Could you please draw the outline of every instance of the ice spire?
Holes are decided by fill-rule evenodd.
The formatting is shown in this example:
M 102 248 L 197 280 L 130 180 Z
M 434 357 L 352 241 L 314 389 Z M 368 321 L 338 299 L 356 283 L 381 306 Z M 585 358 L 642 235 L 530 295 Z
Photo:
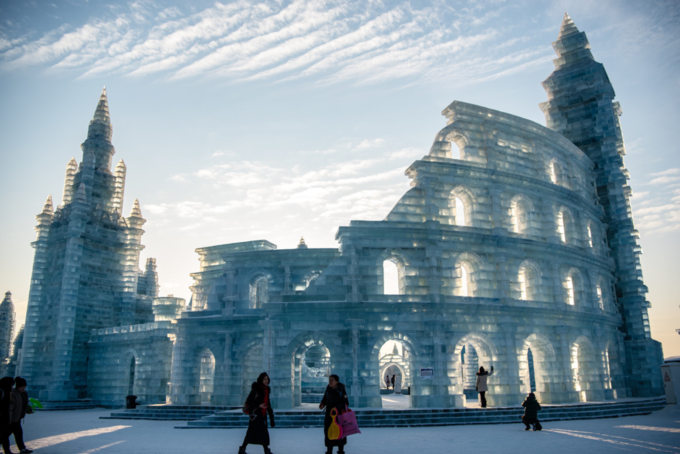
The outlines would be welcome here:
M 130 214 L 130 217 L 137 217 L 142 218 L 142 215 L 140 205 L 138 199 L 135 199 L 134 202 L 133 207 Z
M 302 249 L 307 249 L 308 247 L 305 242 L 304 238 L 302 236 L 300 240 L 300 241 L 297 247 L 297 248 Z
M 73 196 L 73 186 L 75 174 L 77 173 L 78 165 L 76 160 L 72 157 L 68 163 L 66 168 L 66 172 L 62 200 L 62 204 L 65 205 L 71 203 Z
M 12 345 L 11 343 L 13 338 L 16 318 L 14 305 L 11 298 L 11 292 L 7 291 L 4 298 L 0 304 L 0 363 L 6 364 L 6 360 L 12 355 Z
M 585 33 L 579 31 L 575 24 L 569 15 L 565 13 L 561 26 L 557 41 L 553 42 L 552 45 L 559 58 L 553 60 L 555 67 L 558 68 L 584 58 L 594 60 L 590 50 L 591 48 Z
M 101 94 L 92 122 L 99 121 L 109 126 L 111 125 L 110 120 L 106 87 L 104 87 Z
M 53 209 L 52 196 L 48 195 L 42 211 L 42 214 L 53 215 Z
M 124 162 L 122 158 L 116 166 L 115 171 L 115 189 L 113 199 L 113 208 L 118 210 L 119 214 L 123 212 L 124 191 L 126 172 L 126 167 Z
M 101 94 L 93 117 L 89 124 L 87 138 L 81 146 L 84 153 L 84 161 L 86 152 L 93 152 L 95 159 L 95 168 L 101 172 L 110 173 L 111 162 L 112 158 L 115 153 L 115 149 L 111 143 L 112 133 L 112 127 L 110 119 L 106 89 L 104 88 Z
M 563 19 L 558 37 L 560 39 L 574 32 L 579 32 L 578 28 L 575 25 L 573 21 L 566 11 Z

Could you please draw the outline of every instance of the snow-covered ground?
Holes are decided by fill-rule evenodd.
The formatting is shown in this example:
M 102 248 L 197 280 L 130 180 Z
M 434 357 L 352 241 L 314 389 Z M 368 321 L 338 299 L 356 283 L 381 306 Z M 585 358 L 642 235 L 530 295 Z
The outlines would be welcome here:
M 680 407 L 670 405 L 663 410 L 644 416 L 596 420 L 568 421 L 545 423 L 542 432 L 525 432 L 523 424 L 460 426 L 412 428 L 366 428 L 362 434 L 350 437 L 346 449 L 347 454 L 431 454 L 486 452 L 515 454 L 546 453 L 556 454 L 563 453 L 680 453 Z M 235 454 L 245 434 L 245 429 L 182 430 L 174 429 L 182 422 L 100 420 L 99 416 L 109 415 L 110 411 L 97 409 L 74 411 L 42 412 L 26 417 L 24 429 L 27 443 L 37 454 L 107 454 L 116 453 L 173 454 L 196 453 Z M 320 454 L 324 452 L 322 429 L 271 429 L 272 451 L 276 454 Z M 249 454 L 259 454 L 263 449 L 258 446 L 248 446 Z M 12 452 L 19 452 L 15 445 Z

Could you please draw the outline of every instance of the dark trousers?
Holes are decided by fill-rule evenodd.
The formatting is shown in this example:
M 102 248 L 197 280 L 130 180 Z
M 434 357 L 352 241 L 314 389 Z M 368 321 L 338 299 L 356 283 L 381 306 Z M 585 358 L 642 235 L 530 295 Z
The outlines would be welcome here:
M 481 391 L 483 392 L 479 392 L 480 398 L 481 407 L 486 409 L 487 403 L 485 395 L 486 391 Z
M 535 426 L 537 430 L 541 430 L 542 428 L 541 424 L 537 418 L 527 418 L 526 416 L 522 416 L 522 421 L 525 425 L 527 430 L 529 429 L 531 425 L 535 425 Z
M 0 442 L 2 446 L 3 450 L 5 454 L 9 454 L 11 451 L 10 452 L 9 435 L 9 428 L 6 428 L 0 432 Z
M 21 421 L 10 423 L 9 428 L 8 441 L 9 439 L 9 434 L 13 434 L 17 446 L 19 450 L 24 450 L 26 447 L 23 440 L 23 431 Z

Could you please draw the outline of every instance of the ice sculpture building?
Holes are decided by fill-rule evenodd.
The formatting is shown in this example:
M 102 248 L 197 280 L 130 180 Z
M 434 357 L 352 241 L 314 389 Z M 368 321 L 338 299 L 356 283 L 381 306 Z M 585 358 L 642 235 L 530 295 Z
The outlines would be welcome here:
M 137 199 L 128 218 L 122 216 L 126 168 L 122 159 L 111 173 L 111 161 L 115 151 L 111 142 L 112 132 L 106 92 L 104 88 L 88 129 L 87 139 L 81 146 L 84 155 L 80 164 L 72 158 L 67 165 L 61 206 L 54 210 L 50 195 L 37 218 L 35 252 L 23 340 L 19 375 L 28 379 L 31 391 L 45 401 L 63 401 L 87 397 L 89 350 L 87 345 L 91 330 L 102 327 L 135 324 L 152 319 L 151 303 L 157 292 L 155 270 L 142 274 L 138 268 L 144 220 Z
M 405 170 L 412 185 L 383 221 L 353 221 L 337 230 L 338 248 L 313 249 L 301 241 L 297 248 L 281 250 L 266 239 L 199 248 L 200 270 L 193 274 L 191 305 L 171 296 L 153 299 L 153 321 L 142 293 L 154 297 L 155 281 L 146 278 L 146 292 L 141 292 L 136 260 L 142 219 L 136 206 L 128 220 L 114 216 L 122 203 L 122 188 L 106 170 L 106 142 L 90 151 L 88 138 L 81 170 L 68 170 L 68 203 L 53 216 L 49 202 L 41 216 L 22 367 L 42 380 L 50 393 L 63 388 L 65 374 L 99 404 L 119 405 L 128 393 L 147 403 L 241 405 L 254 377 L 264 370 L 271 374 L 273 405 L 280 410 L 300 405 L 330 371 L 339 375 L 348 388 L 353 407 L 381 407 L 385 373 L 398 373 L 414 407 L 462 407 L 479 365 L 497 371 L 489 380 L 489 405 L 516 405 L 533 389 L 544 404 L 662 395 L 663 389 L 658 367 L 663 362 L 660 344 L 651 339 L 637 241 L 631 214 L 618 105 L 603 66 L 594 61 L 586 38 L 566 15 L 556 42 L 555 70 L 544 83 L 549 99 L 542 106 L 548 127 L 502 112 L 454 100 L 443 112 L 448 123 L 436 136 L 430 152 Z M 107 313 L 97 313 L 101 299 L 87 299 L 83 320 L 73 317 L 76 277 L 70 275 L 97 258 L 114 257 L 120 278 L 106 288 Z M 97 233 L 109 228 L 115 248 L 94 254 L 80 236 L 67 237 L 67 230 L 83 227 L 69 219 L 87 214 L 98 222 Z M 34 361 L 44 357 L 53 362 L 51 378 L 38 375 Z M 90 129 L 108 131 L 108 115 L 100 109 Z M 88 258 L 56 272 L 61 259 L 78 253 Z M 397 288 L 388 290 L 385 277 L 390 269 L 396 276 Z M 127 244 L 112 233 L 120 231 L 129 235 Z M 78 350 L 70 348 L 76 327 Z M 40 304 L 54 308 L 51 312 L 39 311 Z

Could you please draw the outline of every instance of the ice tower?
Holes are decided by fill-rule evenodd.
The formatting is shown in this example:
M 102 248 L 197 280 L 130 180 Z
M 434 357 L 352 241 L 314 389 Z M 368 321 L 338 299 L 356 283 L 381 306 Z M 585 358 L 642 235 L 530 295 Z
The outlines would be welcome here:
M 47 199 L 41 213 L 37 217 L 35 252 L 19 374 L 27 378 L 34 394 L 47 401 L 61 401 L 87 397 L 88 342 L 91 329 L 152 321 L 151 300 L 156 293 L 155 265 L 144 274 L 144 292 L 138 292 L 139 260 L 144 222 L 139 204 L 135 199 L 130 217 L 121 216 L 126 170 L 122 160 L 111 174 L 111 164 L 115 150 L 111 142 L 112 130 L 106 92 L 104 88 L 89 126 L 87 137 L 82 145 L 83 157 L 79 166 L 74 158 L 68 162 L 63 193 L 63 204 L 54 210 L 51 195 Z
M 598 201 L 603 208 L 607 239 L 616 268 L 615 297 L 624 320 L 626 362 L 629 384 L 633 396 L 650 396 L 663 394 L 663 385 L 657 368 L 663 363 L 661 344 L 651 339 L 648 315 L 650 304 L 645 297 L 647 289 L 643 282 L 640 260 L 641 249 L 638 243 L 638 233 L 634 227 L 630 199 L 632 191 L 627 182 L 629 175 L 623 161 L 625 149 L 619 118 L 622 107 L 614 101 L 615 93 L 603 65 L 594 60 L 586 34 L 579 31 L 570 17 L 566 13 L 557 40 L 552 44 L 558 56 L 554 61 L 556 70 L 542 83 L 548 95 L 548 101 L 541 104 L 548 127 L 562 134 L 582 150 L 594 163 Z
M 7 291 L 4 298 L 0 304 L 0 373 L 6 374 L 6 367 L 9 362 L 10 356 L 12 353 L 12 341 L 14 336 L 15 322 L 15 312 L 14 305 L 11 298 L 11 292 Z

